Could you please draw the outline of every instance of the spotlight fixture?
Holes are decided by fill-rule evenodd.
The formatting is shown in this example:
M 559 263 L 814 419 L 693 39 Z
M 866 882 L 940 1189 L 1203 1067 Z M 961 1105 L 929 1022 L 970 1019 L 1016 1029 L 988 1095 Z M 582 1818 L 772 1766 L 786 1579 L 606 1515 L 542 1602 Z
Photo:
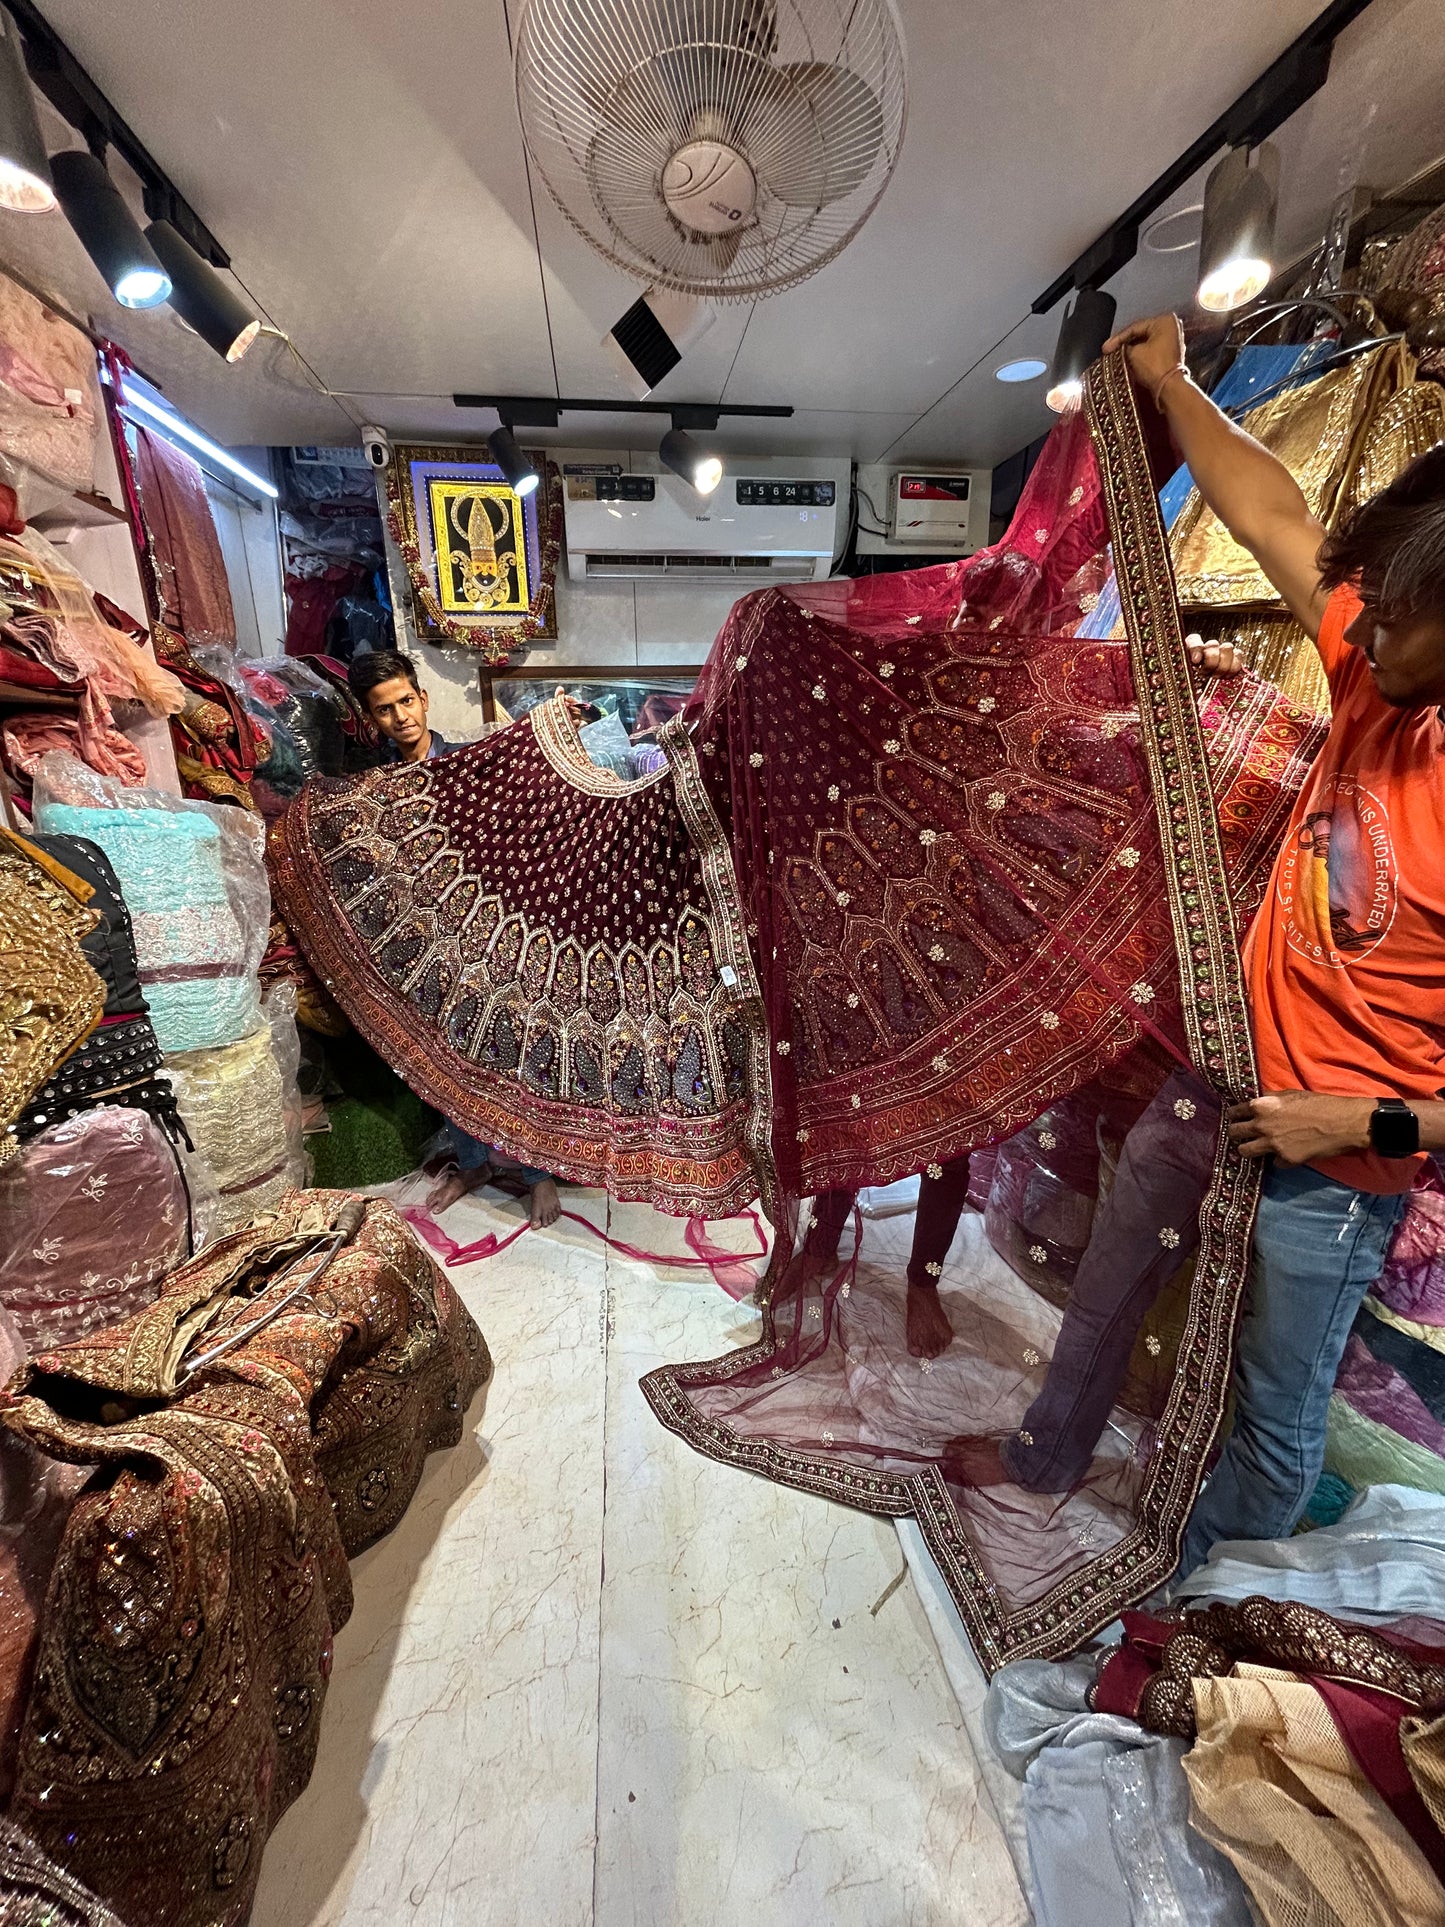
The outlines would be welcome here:
M 1053 360 L 1049 372 L 1049 387 L 1045 398 L 1047 406 L 1057 414 L 1081 400 L 1084 372 L 1099 356 L 1113 328 L 1117 305 L 1114 297 L 1087 285 L 1078 290 L 1063 319 Z
M 58 199 L 73 229 L 119 304 L 132 310 L 154 307 L 170 298 L 173 283 L 98 156 L 86 150 L 67 150 L 52 157 L 51 168 Z
M 1015 384 L 1033 380 L 1046 373 L 1049 365 L 1046 361 L 1033 357 L 1023 357 L 1002 364 L 993 371 L 995 379 L 1006 384 Z
M 168 220 L 156 219 L 144 230 L 147 239 L 171 281 L 170 303 L 177 313 L 215 352 L 228 362 L 240 361 L 261 331 L 261 324 L 209 264 Z
M 673 426 L 664 435 L 659 446 L 659 456 L 665 466 L 691 485 L 700 495 L 709 495 L 718 487 L 724 472 L 724 465 L 720 458 L 704 449 L 683 429 Z
M 21 38 L 10 11 L 0 6 L 0 207 L 20 212 L 46 212 L 56 207 L 56 195 L 24 60 Z
M 1271 278 L 1279 175 L 1278 152 L 1267 141 L 1251 152 L 1246 146 L 1235 147 L 1213 168 L 1206 183 L 1200 246 L 1198 301 L 1209 312 L 1227 313 L 1248 303 L 1264 290 Z
M 540 477 L 538 471 L 517 444 L 509 426 L 505 421 L 488 436 L 488 447 L 494 461 L 517 496 L 522 499 L 534 492 L 539 485 Z

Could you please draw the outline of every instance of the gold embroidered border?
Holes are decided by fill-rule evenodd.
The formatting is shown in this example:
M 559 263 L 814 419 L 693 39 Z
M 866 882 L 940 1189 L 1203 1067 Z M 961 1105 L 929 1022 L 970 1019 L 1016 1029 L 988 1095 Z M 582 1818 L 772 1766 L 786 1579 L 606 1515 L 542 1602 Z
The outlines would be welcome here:
M 579 732 L 565 699 L 553 697 L 533 707 L 528 718 L 538 746 L 552 768 L 574 788 L 594 797 L 618 797 L 635 794 L 655 786 L 667 778 L 667 767 L 630 781 L 624 780 L 613 771 L 593 764 L 581 742 Z
M 768 1030 L 760 983 L 750 945 L 729 842 L 707 792 L 693 742 L 682 714 L 666 723 L 658 735 L 685 828 L 699 858 L 713 916 L 715 955 L 719 968 L 733 971 L 737 1014 L 746 1027 L 749 1039 L 751 1096 L 744 1136 L 756 1175 L 762 1207 L 770 1222 L 777 1223 L 778 1183 L 771 1142 L 774 1107 Z

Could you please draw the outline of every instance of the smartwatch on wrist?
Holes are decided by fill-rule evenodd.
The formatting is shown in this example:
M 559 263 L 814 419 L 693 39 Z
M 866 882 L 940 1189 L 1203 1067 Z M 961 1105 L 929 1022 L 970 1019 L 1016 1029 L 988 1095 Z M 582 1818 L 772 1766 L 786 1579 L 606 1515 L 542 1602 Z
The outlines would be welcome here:
M 1370 1141 L 1373 1150 L 1382 1157 L 1396 1159 L 1413 1156 L 1419 1151 L 1419 1117 L 1404 1101 L 1397 1098 L 1381 1098 L 1377 1103 L 1370 1120 Z

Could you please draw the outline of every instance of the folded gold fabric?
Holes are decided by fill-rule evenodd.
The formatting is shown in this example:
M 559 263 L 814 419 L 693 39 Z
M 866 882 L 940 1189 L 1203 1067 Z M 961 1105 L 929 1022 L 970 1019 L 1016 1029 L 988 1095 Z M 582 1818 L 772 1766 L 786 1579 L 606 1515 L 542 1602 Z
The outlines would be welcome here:
M 1445 1834 L 1445 1714 L 1432 1719 L 1408 1718 L 1402 1722 L 1400 1732 L 1401 1747 L 1410 1775 L 1436 1826 Z
M 0 1159 L 13 1153 L 16 1143 L 9 1130 L 28 1102 L 77 1043 L 91 1033 L 103 1013 L 106 993 L 102 980 L 80 952 L 80 939 L 96 925 L 96 915 L 85 906 L 91 891 L 18 834 L 0 828 Z
M 412 1494 L 428 1450 L 460 1438 L 464 1410 L 491 1367 L 481 1332 L 389 1205 L 368 1200 L 360 1227 L 315 1285 L 260 1330 L 252 1329 L 312 1268 L 348 1198 L 343 1192 L 288 1192 L 273 1218 L 220 1241 L 165 1281 L 158 1301 L 122 1324 L 32 1359 L 0 1421 L 55 1457 L 100 1469 L 71 1510 L 52 1575 L 19 1749 L 13 1816 L 47 1853 L 130 1922 L 178 1927 L 232 1927 L 247 1917 L 266 1834 L 311 1774 L 335 1631 L 350 1613 L 347 1558 L 396 1522 Z M 230 1338 L 235 1347 L 192 1376 L 186 1366 Z
M 1327 527 L 1333 524 L 1341 494 L 1358 457 L 1371 410 L 1402 385 L 1402 362 L 1398 349 L 1364 353 L 1302 386 L 1275 396 L 1243 416 L 1240 426 L 1278 457 L 1296 478 L 1311 510 Z M 1182 608 L 1280 607 L 1279 595 L 1252 555 L 1236 542 L 1194 489 L 1172 528 L 1170 540 Z
M 1445 1914 L 1445 1893 L 1416 1845 L 1358 1768 L 1317 1690 L 1288 1672 L 1241 1663 L 1232 1677 L 1194 1680 L 1197 1742 L 1183 1761 L 1192 1795 L 1191 1822 L 1198 1832 L 1233 1862 L 1265 1927 L 1438 1927 Z

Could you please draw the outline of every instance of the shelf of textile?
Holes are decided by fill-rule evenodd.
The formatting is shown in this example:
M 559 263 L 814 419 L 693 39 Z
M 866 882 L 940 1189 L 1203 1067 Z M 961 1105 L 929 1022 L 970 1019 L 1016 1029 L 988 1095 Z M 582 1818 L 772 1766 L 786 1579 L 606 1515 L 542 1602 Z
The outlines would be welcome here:
M 179 1113 L 197 1150 L 208 1164 L 222 1203 L 215 1235 L 223 1236 L 274 1208 L 282 1193 L 304 1175 L 304 1160 L 298 1165 L 298 1150 L 288 1135 L 285 1084 L 273 1047 L 272 1028 L 265 1023 L 234 1044 L 167 1056 L 165 1071 L 175 1090 Z
M 199 805 L 150 789 L 129 789 L 65 758 L 47 755 L 36 774 L 36 822 L 43 834 L 79 836 L 98 844 L 116 874 L 130 914 L 142 987 L 162 1050 L 171 1053 L 221 1047 L 251 1033 L 260 1022 L 258 968 L 269 922 L 269 896 L 262 853 L 262 828 L 248 813 Z
M 28 1140 L 0 1170 L 0 1219 L 7 1231 L 0 1257 L 0 1298 L 29 1348 L 67 1343 L 118 1321 L 154 1298 L 159 1280 L 190 1250 L 188 1198 L 176 1152 L 156 1122 L 142 1110 L 106 1105 L 51 1126 Z

